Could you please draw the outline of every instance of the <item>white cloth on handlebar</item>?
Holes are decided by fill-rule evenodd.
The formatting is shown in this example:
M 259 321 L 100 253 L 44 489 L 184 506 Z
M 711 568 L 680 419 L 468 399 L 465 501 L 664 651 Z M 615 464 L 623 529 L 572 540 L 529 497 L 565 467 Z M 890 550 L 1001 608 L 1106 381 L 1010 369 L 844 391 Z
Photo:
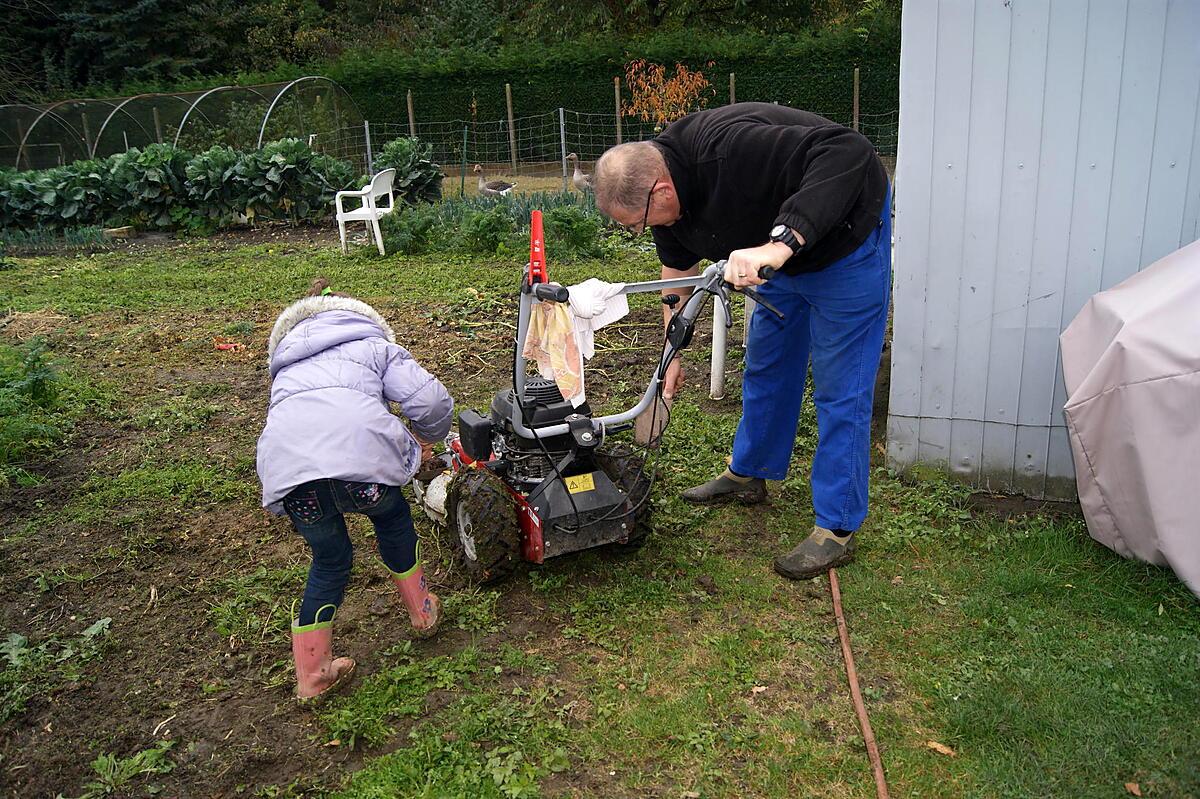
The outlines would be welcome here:
M 555 381 L 564 398 L 572 403 L 573 407 L 578 407 L 585 401 L 584 386 L 583 361 L 569 306 L 555 302 L 537 302 L 531 307 L 528 330 L 523 347 L 523 354 L 526 359 L 536 360 L 540 374 L 544 377 Z
M 585 359 L 590 359 L 595 354 L 594 341 L 595 331 L 626 316 L 629 312 L 627 297 L 622 293 L 625 283 L 609 283 L 592 278 L 568 288 L 570 309 L 572 313 L 574 327 L 578 337 L 580 351 Z

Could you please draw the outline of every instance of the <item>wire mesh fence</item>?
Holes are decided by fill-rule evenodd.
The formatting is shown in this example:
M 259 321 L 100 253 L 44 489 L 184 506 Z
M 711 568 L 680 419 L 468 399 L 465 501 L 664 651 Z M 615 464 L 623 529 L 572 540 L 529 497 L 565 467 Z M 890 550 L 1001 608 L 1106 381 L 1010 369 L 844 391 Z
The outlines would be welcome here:
M 558 178 L 565 189 L 569 182 L 567 154 L 576 153 L 585 168 L 616 143 L 651 138 L 657 131 L 653 123 L 626 115 L 630 89 L 619 79 L 583 76 L 569 84 L 551 81 L 513 87 L 492 75 L 478 85 L 453 87 L 462 96 L 465 118 L 422 120 L 421 113 L 445 114 L 448 109 L 446 91 L 430 97 L 431 86 L 417 85 L 407 92 L 407 103 L 391 103 L 388 117 L 365 124 L 362 141 L 351 135 L 336 135 L 339 156 L 368 166 L 367 148 L 377 152 L 383 144 L 396 137 L 414 135 L 433 147 L 433 156 L 450 177 L 474 181 L 473 166 L 480 163 L 485 177 L 495 174 Z M 897 149 L 898 102 L 892 73 L 868 69 L 846 68 L 788 72 L 755 70 L 745 74 L 712 75 L 703 98 L 708 108 L 739 101 L 773 102 L 809 110 L 838 123 L 862 131 L 888 163 Z M 506 103 L 510 110 L 541 106 L 541 113 L 507 115 L 502 112 Z M 557 104 L 546 109 L 546 100 Z
M 625 115 L 629 94 L 621 79 L 589 74 L 569 83 L 548 81 L 513 88 L 492 74 L 476 85 L 456 85 L 455 90 L 470 96 L 464 119 L 423 119 L 420 115 L 433 85 L 420 85 L 388 106 L 386 118 L 365 122 L 354 100 L 338 83 L 316 76 L 278 84 L 217 87 L 204 91 L 94 100 L 69 100 L 42 106 L 0 105 L 0 166 L 21 169 L 44 168 L 166 141 L 197 153 L 218 144 L 249 150 L 280 137 L 295 136 L 308 141 L 314 148 L 351 162 L 362 174 L 371 171 L 373 158 L 389 140 L 413 134 L 433 146 L 433 156 L 451 179 L 474 181 L 473 166 L 480 163 L 484 175 L 520 175 L 548 179 L 538 188 L 551 188 L 549 179 L 558 178 L 565 189 L 569 181 L 567 155 L 574 152 L 585 167 L 618 142 L 647 139 L 656 133 L 653 123 Z M 850 68 L 795 74 L 759 70 L 743 75 L 713 76 L 704 98 L 709 108 L 733 101 L 775 102 L 813 111 L 837 123 L 858 128 L 885 158 L 897 152 L 898 102 L 887 75 Z M 534 114 L 509 114 L 532 106 Z
M 446 187 L 475 184 L 474 165 L 480 164 L 485 178 L 501 175 L 534 177 L 545 180 L 537 188 L 552 188 L 553 178 L 565 189 L 571 177 L 566 156 L 575 152 L 586 170 L 606 149 L 620 142 L 648 139 L 657 132 L 653 123 L 625 115 L 630 92 L 621 79 L 590 74 L 569 82 L 553 81 L 507 85 L 500 75 L 487 74 L 468 84 L 418 83 L 403 96 L 375 109 L 380 115 L 359 129 L 341 128 L 314 136 L 324 151 L 355 163 L 363 172 L 370 171 L 371 157 L 393 138 L 414 135 L 432 146 L 433 157 L 450 178 Z M 839 69 L 754 71 L 743 74 L 713 75 L 703 98 L 709 108 L 735 101 L 774 102 L 812 111 L 840 124 L 860 130 L 874 145 L 886 163 L 894 162 L 898 135 L 898 99 L 892 71 L 848 68 Z M 458 119 L 446 119 L 456 105 L 464 111 Z M 511 119 L 503 110 L 509 104 L 516 112 Z M 537 113 L 519 113 L 531 107 Z
M 605 150 L 621 142 L 649 139 L 657 132 L 653 123 L 612 114 L 579 112 L 563 108 L 543 113 L 509 119 L 465 120 L 402 123 L 369 121 L 361 126 L 334 130 L 313 136 L 314 148 L 351 162 L 363 173 L 371 171 L 371 159 L 389 141 L 414 134 L 432 147 L 432 159 L 442 166 L 449 179 L 447 191 L 455 186 L 476 185 L 475 165 L 480 165 L 485 178 L 500 174 L 559 179 L 564 190 L 572 177 L 567 156 L 574 153 L 585 166 L 594 162 Z M 886 159 L 896 153 L 898 110 L 858 114 L 857 127 Z M 831 120 L 850 127 L 856 124 L 851 112 L 813 110 Z

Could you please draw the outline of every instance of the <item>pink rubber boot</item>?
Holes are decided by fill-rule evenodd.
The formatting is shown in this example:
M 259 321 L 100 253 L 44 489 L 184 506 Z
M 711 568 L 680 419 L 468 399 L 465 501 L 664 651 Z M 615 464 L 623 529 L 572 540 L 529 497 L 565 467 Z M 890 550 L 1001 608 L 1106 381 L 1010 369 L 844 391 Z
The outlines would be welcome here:
M 292 626 L 292 646 L 297 680 L 296 697 L 303 703 L 334 691 L 348 683 L 354 675 L 356 664 L 353 659 L 345 657 L 332 658 L 332 620 L 302 627 Z
M 441 621 L 441 608 L 439 598 L 428 590 L 422 567 L 418 564 L 402 574 L 393 573 L 392 578 L 409 613 L 415 636 L 420 639 L 428 639 L 437 634 Z

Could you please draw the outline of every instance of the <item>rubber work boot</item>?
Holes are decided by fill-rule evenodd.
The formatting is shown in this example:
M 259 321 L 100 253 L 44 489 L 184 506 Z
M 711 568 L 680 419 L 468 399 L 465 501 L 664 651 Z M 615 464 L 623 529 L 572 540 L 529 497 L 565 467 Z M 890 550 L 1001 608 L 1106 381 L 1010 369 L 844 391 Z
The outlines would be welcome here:
M 348 683 L 356 671 L 356 662 L 348 657 L 332 658 L 332 620 L 301 628 L 293 624 L 292 645 L 297 681 L 295 695 L 301 703 L 307 703 L 334 691 Z
M 393 574 L 393 580 L 409 613 L 414 636 L 419 639 L 428 639 L 437 634 L 442 618 L 440 599 L 428 590 L 422 567 L 418 564 L 402 574 Z
M 765 502 L 767 498 L 765 479 L 739 476 L 727 468 L 721 475 L 701 485 L 685 490 L 681 495 L 683 500 L 697 504 L 716 504 L 734 501 L 749 505 Z
M 819 526 L 814 526 L 813 531 L 786 555 L 779 556 L 774 559 L 774 568 L 776 572 L 785 577 L 796 580 L 807 579 L 817 576 L 832 568 L 841 566 L 852 561 L 856 548 L 856 544 L 853 532 L 845 538 L 840 538 L 827 529 Z

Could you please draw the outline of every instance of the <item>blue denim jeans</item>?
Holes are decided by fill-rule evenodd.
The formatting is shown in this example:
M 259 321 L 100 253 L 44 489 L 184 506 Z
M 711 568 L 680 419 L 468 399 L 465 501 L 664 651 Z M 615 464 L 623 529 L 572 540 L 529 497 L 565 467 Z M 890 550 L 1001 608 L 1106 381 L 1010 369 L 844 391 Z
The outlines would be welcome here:
M 813 460 L 811 485 L 816 524 L 829 529 L 857 530 L 867 515 L 871 417 L 875 380 L 880 360 L 888 312 L 891 282 L 891 223 L 889 195 L 878 226 L 856 251 L 819 272 L 776 276 L 758 289 L 763 296 L 785 314 L 784 321 L 760 307 L 752 315 L 743 381 L 743 414 L 735 437 L 731 469 L 738 474 L 775 480 L 785 478 L 792 453 L 810 357 L 818 427 L 818 443 Z
M 352 482 L 335 479 L 322 479 L 305 483 L 292 490 L 283 500 L 284 506 L 296 529 L 306 540 L 313 553 L 306 588 L 295 625 L 301 627 L 330 621 L 340 605 L 351 571 L 353 550 L 344 519 L 344 513 L 362 513 L 369 517 L 374 525 L 378 550 L 386 567 L 397 577 L 409 571 L 418 563 L 417 539 L 409 506 L 399 487 L 373 483 Z

